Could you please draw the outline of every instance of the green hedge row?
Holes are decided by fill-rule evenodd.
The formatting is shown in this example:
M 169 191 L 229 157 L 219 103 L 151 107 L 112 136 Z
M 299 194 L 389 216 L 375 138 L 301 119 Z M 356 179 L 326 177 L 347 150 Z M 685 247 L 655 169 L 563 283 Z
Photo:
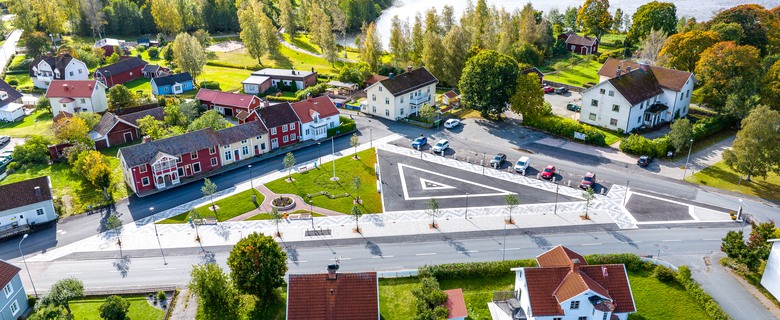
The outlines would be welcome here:
M 321 83 L 313 86 L 311 86 L 305 89 L 299 90 L 296 93 L 296 97 L 300 100 L 302 100 L 306 98 L 309 94 L 313 97 L 319 96 L 320 95 L 325 92 L 326 88 L 327 90 L 327 86 L 325 83 Z
M 240 69 L 251 70 L 259 70 L 265 68 L 259 64 L 255 65 L 243 65 L 226 62 L 217 60 L 208 60 L 206 64 L 207 65 L 212 66 L 223 67 Z
M 574 135 L 574 132 L 585 133 L 585 142 L 589 144 L 601 146 L 606 146 L 606 135 L 597 129 L 587 125 L 579 123 L 574 120 L 557 116 L 545 116 L 543 117 L 529 117 L 524 119 L 523 123 L 528 126 L 533 127 L 546 132 L 572 139 Z
M 638 156 L 647 155 L 655 157 L 664 157 L 669 148 L 668 138 L 665 136 L 651 140 L 637 134 L 633 134 L 630 136 L 622 139 L 619 147 L 622 152 L 629 154 L 638 155 Z
M 680 266 L 676 276 L 677 282 L 684 286 L 689 295 L 697 301 L 700 305 L 704 307 L 705 311 L 712 319 L 721 320 L 733 319 L 729 315 L 724 312 L 717 302 L 712 299 L 711 295 L 702 289 L 698 282 L 692 279 L 690 269 L 686 266 Z
M 499 277 L 513 274 L 510 268 L 523 267 L 536 267 L 538 265 L 535 259 L 526 259 L 522 260 L 513 260 L 485 262 L 459 263 L 446 264 L 420 267 L 419 270 L 420 274 L 429 274 L 435 277 L 439 280 L 446 280 L 472 278 Z
M 737 121 L 728 117 L 718 116 L 713 116 L 708 118 L 703 119 L 694 123 L 692 127 L 693 135 L 693 140 L 699 140 L 721 131 L 727 127 L 732 125 Z
M 340 116 L 340 120 L 341 124 L 339 126 L 332 128 L 327 129 L 327 136 L 329 137 L 346 132 L 350 132 L 356 130 L 356 125 L 354 120 L 347 117 Z
M 265 98 L 270 101 L 290 102 L 295 102 L 299 101 L 299 99 L 292 97 L 281 96 L 267 95 Z

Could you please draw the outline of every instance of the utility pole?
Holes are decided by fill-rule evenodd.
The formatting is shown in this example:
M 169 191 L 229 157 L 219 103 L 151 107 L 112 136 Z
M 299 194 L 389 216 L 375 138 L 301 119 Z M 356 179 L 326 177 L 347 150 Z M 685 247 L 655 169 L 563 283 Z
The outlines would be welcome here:
M 158 231 L 156 225 L 156 220 L 154 211 L 154 207 L 150 207 L 149 209 L 152 213 L 153 222 L 155 231 L 155 234 L 157 238 L 161 253 L 162 256 L 164 261 L 164 265 L 167 265 L 167 263 L 161 244 Z
M 683 181 L 684 180 L 686 175 L 689 164 L 689 161 L 692 147 L 693 139 L 691 139 L 689 145 L 689 150 L 684 169 Z

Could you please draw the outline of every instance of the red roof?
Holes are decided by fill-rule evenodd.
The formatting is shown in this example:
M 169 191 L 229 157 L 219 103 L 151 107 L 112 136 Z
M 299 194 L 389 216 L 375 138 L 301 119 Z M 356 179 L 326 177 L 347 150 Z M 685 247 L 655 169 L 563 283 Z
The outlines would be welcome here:
M 451 90 L 444 93 L 445 96 L 450 99 L 454 98 L 458 96 L 459 95 L 452 90 Z
M 448 319 L 455 318 L 464 318 L 468 316 L 468 313 L 463 295 L 462 288 L 446 290 L 443 292 L 446 293 L 448 297 L 446 303 L 448 311 Z
M 377 276 L 375 272 L 366 272 L 364 273 L 337 273 L 335 279 L 329 279 L 329 274 L 290 274 L 289 278 L 287 306 L 287 320 L 309 320 L 313 319 L 324 320 L 379 320 L 379 304 Z
M 61 119 L 66 118 L 72 118 L 73 116 L 72 114 L 65 111 L 60 111 L 57 115 L 53 117 L 53 123 L 56 123 L 60 121 Z
M 232 93 L 208 89 L 200 89 L 196 96 L 197 99 L 208 102 L 208 103 L 222 106 L 227 106 L 243 108 L 250 108 L 253 101 L 257 99 L 259 104 L 259 98 L 253 95 Z
M 4 287 L 18 274 L 21 269 L 2 260 L 0 260 L 0 287 Z
M 650 65 L 649 68 L 656 78 L 659 85 L 665 88 L 679 92 L 681 91 L 692 74 L 689 72 Z M 620 67 L 624 73 L 627 72 L 627 67 L 631 67 L 632 71 L 636 71 L 642 67 L 638 62 L 613 58 L 608 58 L 599 70 L 598 75 L 611 79 L 617 76 L 616 70 Z
M 305 100 L 290 104 L 302 123 L 306 123 L 314 121 L 312 117 L 315 112 L 319 113 L 319 118 L 324 118 L 340 114 L 340 113 L 328 96 L 322 96 Z
M 583 257 L 577 253 L 570 250 L 562 246 L 558 246 L 536 257 L 536 259 L 540 267 L 562 267 L 560 266 L 571 267 L 573 259 L 578 259 L 581 264 L 587 265 L 587 263 Z
M 376 74 L 370 74 L 372 75 L 368 76 L 364 82 L 365 82 L 365 84 L 369 86 L 377 82 L 388 79 L 388 78 L 389 77 Z
M 48 89 L 45 96 L 48 98 L 61 98 L 65 97 L 70 98 L 90 98 L 98 82 L 97 80 L 53 80 Z

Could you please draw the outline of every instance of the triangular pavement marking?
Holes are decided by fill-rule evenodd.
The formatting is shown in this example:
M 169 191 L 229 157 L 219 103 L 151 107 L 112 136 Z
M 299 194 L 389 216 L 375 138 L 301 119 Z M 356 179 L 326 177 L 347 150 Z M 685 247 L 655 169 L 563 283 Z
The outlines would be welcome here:
M 516 194 L 511 192 L 501 189 L 470 181 L 454 177 L 449 176 L 435 172 L 411 166 L 399 163 L 398 166 L 403 193 L 406 200 L 427 200 L 432 197 L 410 197 L 409 195 L 404 172 L 404 167 L 424 172 L 433 175 L 459 181 L 484 188 L 497 191 L 496 193 L 465 194 L 461 195 L 440 196 L 434 197 L 438 199 L 459 198 L 474 197 L 497 196 Z M 434 182 L 437 184 L 442 184 L 438 182 Z
M 423 191 L 424 190 L 440 190 L 451 189 L 455 189 L 455 187 L 445 184 L 439 182 L 435 182 L 427 179 L 421 178 L 419 178 L 422 186 Z

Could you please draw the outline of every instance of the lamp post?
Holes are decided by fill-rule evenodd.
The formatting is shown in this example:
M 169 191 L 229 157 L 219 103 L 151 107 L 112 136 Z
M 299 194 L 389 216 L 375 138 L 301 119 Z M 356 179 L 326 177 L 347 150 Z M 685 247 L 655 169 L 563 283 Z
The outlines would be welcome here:
M 627 194 L 629 187 L 630 180 L 627 180 L 626 186 L 626 190 L 624 195 L 623 206 L 625 206 L 627 201 Z
M 315 229 L 313 215 L 313 199 L 309 199 L 308 201 L 310 205 L 310 212 L 312 228 L 313 230 Z
M 738 199 L 739 203 L 739 208 L 737 214 L 737 218 L 740 219 L 741 219 L 741 227 L 744 232 L 744 226 L 745 220 L 743 216 L 742 217 L 743 203 L 743 199 L 739 198 L 741 199 Z
M 553 182 L 556 186 L 556 193 L 554 211 L 554 215 L 557 215 L 558 196 L 559 192 L 559 185 L 555 179 L 555 177 L 553 177 L 552 180 Z
M 336 177 L 335 156 L 335 145 L 334 138 L 336 137 L 332 137 L 332 161 L 333 175 L 331 179 L 331 181 L 338 181 L 338 177 Z
M 373 150 L 373 139 L 372 128 L 369 128 L 370 136 L 370 146 Z
M 321 142 L 317 142 L 318 148 L 317 147 L 318 152 L 318 156 L 316 161 L 315 162 L 315 167 L 319 167 L 320 164 L 321 166 Z M 318 160 L 320 162 L 319 165 L 317 164 Z
M 34 285 L 32 277 L 29 271 L 29 269 L 26 263 L 26 260 L 21 248 L 21 245 L 24 240 L 28 237 L 28 234 L 24 234 L 22 238 L 19 243 L 19 247 L 20 255 L 22 256 L 24 265 L 27 272 L 36 297 L 38 297 L 37 291 Z
M 150 207 L 149 209 L 152 214 L 153 221 L 155 232 L 155 234 L 157 238 L 158 244 L 160 248 L 161 254 L 163 258 L 164 262 L 164 265 L 167 265 L 167 263 L 161 244 L 158 231 L 156 226 L 156 222 L 154 210 L 154 207 Z
M 466 209 L 464 218 L 467 219 L 468 219 L 468 211 L 469 207 L 468 203 L 469 195 L 467 192 L 466 197 Z
M 683 180 L 684 180 L 686 175 L 689 164 L 689 161 L 692 147 L 693 139 L 691 139 L 689 145 L 689 150 L 684 169 L 684 173 Z

